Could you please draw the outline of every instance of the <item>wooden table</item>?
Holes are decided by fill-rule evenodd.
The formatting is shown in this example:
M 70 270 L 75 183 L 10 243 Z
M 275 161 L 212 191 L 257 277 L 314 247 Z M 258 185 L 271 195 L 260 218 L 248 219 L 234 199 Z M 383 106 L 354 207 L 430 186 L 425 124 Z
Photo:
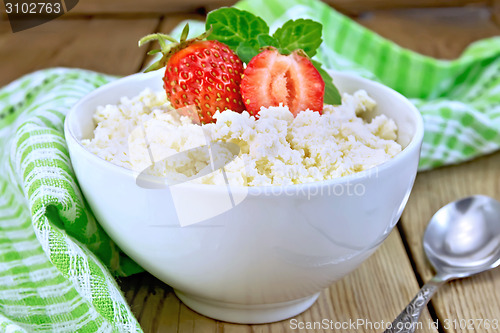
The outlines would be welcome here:
M 460 197 L 480 193 L 500 199 L 500 152 L 456 166 L 446 167 L 419 174 L 409 202 L 398 226 L 377 252 L 356 271 L 324 290 L 316 303 L 308 310 L 295 318 L 300 322 L 312 322 L 326 319 L 341 323 L 362 319 L 373 324 L 391 321 L 416 293 L 423 282 L 431 278 L 433 272 L 424 255 L 421 240 L 426 224 L 435 211 L 443 205 Z M 99 7 L 100 2 L 90 0 L 81 2 L 71 13 L 51 22 L 13 35 L 4 14 L 0 23 L 0 87 L 24 74 L 37 69 L 55 66 L 79 67 L 119 75 L 131 74 L 140 70 L 147 60 L 146 49 L 136 48 L 136 41 L 143 35 L 157 31 L 167 32 L 185 18 L 204 19 L 204 8 L 187 13 L 177 13 L 165 4 L 156 11 L 154 0 L 146 1 L 139 14 L 131 14 L 132 10 L 125 5 L 131 2 L 126 0 L 119 13 L 111 13 L 108 7 Z M 380 10 L 387 1 L 340 1 L 333 1 L 334 6 L 350 14 L 356 14 L 354 20 L 403 46 L 431 56 L 449 59 L 457 57 L 464 48 L 475 40 L 500 34 L 499 6 L 500 1 L 472 1 L 472 6 L 449 9 L 428 8 Z M 180 303 L 170 288 L 146 272 L 119 281 L 129 303 L 145 332 L 225 332 L 229 333 L 258 332 L 292 332 L 289 320 L 267 325 L 239 325 L 220 322 L 201 316 Z M 500 269 L 464 280 L 453 282 L 443 287 L 434 298 L 421 319 L 423 327 L 419 332 L 499 332 L 500 328 L 476 328 L 479 321 L 500 320 Z M 451 1 L 406 1 L 406 6 L 450 5 Z M 475 319 L 476 329 L 446 328 L 458 323 Z M 381 332 L 364 324 L 356 330 L 339 328 L 338 332 Z M 329 330 L 296 330 L 300 332 L 325 332 Z M 186 5 L 181 11 L 194 9 Z M 437 329 L 431 324 L 440 321 Z M 460 5 L 468 1 L 455 1 Z M 217 1 L 217 5 L 229 1 Z

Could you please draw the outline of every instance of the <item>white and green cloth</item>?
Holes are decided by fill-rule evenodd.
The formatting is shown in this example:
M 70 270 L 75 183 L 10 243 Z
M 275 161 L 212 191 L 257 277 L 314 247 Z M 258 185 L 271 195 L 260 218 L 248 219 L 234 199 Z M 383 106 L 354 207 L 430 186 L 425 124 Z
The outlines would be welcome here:
M 113 276 L 125 276 L 138 272 L 142 269 L 120 252 L 95 220 L 78 187 L 70 162 L 63 134 L 63 123 L 66 112 L 83 95 L 116 78 L 88 71 L 58 68 L 39 71 L 19 79 L 0 90 L 0 332 L 141 332 L 140 328 L 117 286 Z M 444 61 L 422 56 L 401 48 L 357 24 L 317 0 L 246 0 L 236 6 L 263 16 L 272 29 L 291 18 L 310 18 L 323 23 L 323 43 L 317 57 L 328 68 L 352 72 L 384 83 L 411 98 L 424 116 L 425 135 L 421 161 L 421 169 L 461 162 L 498 149 L 500 145 L 500 38 L 493 38 L 475 43 L 456 61 Z
M 63 132 L 63 123 L 67 110 L 86 94 L 113 79 L 108 76 L 80 70 L 50 69 L 25 76 L 0 90 L 0 205 L 0 332 L 132 332 L 141 331 L 110 272 L 116 275 L 127 275 L 140 271 L 140 267 L 124 256 L 95 220 L 79 189 L 71 166 Z

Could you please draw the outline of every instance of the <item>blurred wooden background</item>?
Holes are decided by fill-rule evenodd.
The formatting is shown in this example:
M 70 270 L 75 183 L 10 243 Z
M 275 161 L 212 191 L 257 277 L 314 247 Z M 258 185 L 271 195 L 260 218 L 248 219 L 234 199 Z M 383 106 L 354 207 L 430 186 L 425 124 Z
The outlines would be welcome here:
M 77 6 L 71 11 L 71 15 L 118 14 L 149 14 L 156 15 L 159 13 L 180 13 L 191 12 L 199 10 L 209 10 L 223 6 L 230 6 L 238 1 L 232 0 L 165 0 L 161 1 L 155 0 L 108 0 L 104 1 L 100 0 L 80 0 Z M 496 0 L 322 0 L 336 9 L 349 15 L 356 15 L 368 11 L 407 8 L 453 7 L 471 5 L 490 5 Z

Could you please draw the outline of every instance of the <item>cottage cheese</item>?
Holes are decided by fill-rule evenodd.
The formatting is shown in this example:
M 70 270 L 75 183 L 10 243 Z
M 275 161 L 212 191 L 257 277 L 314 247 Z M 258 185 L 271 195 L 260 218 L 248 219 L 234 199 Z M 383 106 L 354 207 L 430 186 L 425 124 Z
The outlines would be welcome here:
M 375 108 L 376 104 L 363 89 L 351 95 L 344 93 L 341 106 L 325 105 L 322 115 L 309 110 L 302 111 L 294 118 L 286 106 L 262 108 L 258 120 L 248 114 L 226 111 L 213 115 L 217 122 L 200 126 L 192 123 L 189 118 L 180 116 L 170 108 L 164 93 L 146 90 L 134 98 L 123 98 L 118 105 L 108 105 L 97 108 L 94 117 L 96 125 L 93 138 L 81 141 L 87 149 L 104 159 L 120 166 L 138 171 L 148 169 L 149 173 L 160 176 L 176 174 L 180 178 L 190 179 L 194 182 L 208 184 L 225 184 L 224 176 L 232 184 L 248 186 L 297 184 L 331 179 L 348 175 L 373 167 L 390 159 L 401 151 L 401 146 L 396 142 L 397 128 L 394 121 L 381 114 L 367 121 L 363 117 Z M 214 141 L 219 142 L 230 142 L 238 145 L 241 150 L 235 158 L 231 151 L 222 147 L 210 154 L 208 149 L 193 149 Z M 220 169 L 214 172 L 210 169 L 210 157 L 230 161 L 224 168 L 225 176 Z

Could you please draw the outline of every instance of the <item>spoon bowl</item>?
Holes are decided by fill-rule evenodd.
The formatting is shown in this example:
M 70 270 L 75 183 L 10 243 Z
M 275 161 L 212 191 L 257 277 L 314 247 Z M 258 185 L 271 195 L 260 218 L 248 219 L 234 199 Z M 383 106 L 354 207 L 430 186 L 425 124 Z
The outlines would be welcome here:
M 492 198 L 480 194 L 455 201 L 438 210 L 431 219 L 423 237 L 423 246 L 428 259 L 436 271 L 436 276 L 426 283 L 414 298 L 392 323 L 384 333 L 413 333 L 418 326 L 418 320 L 422 311 L 439 287 L 446 282 L 452 279 L 468 277 L 472 275 L 492 269 L 500 265 L 500 202 Z
M 444 280 L 467 277 L 498 266 L 500 262 L 500 202 L 484 195 L 476 195 L 453 202 L 440 209 L 431 219 L 423 238 L 424 250 L 428 259 L 435 269 L 438 275 L 442 275 Z

